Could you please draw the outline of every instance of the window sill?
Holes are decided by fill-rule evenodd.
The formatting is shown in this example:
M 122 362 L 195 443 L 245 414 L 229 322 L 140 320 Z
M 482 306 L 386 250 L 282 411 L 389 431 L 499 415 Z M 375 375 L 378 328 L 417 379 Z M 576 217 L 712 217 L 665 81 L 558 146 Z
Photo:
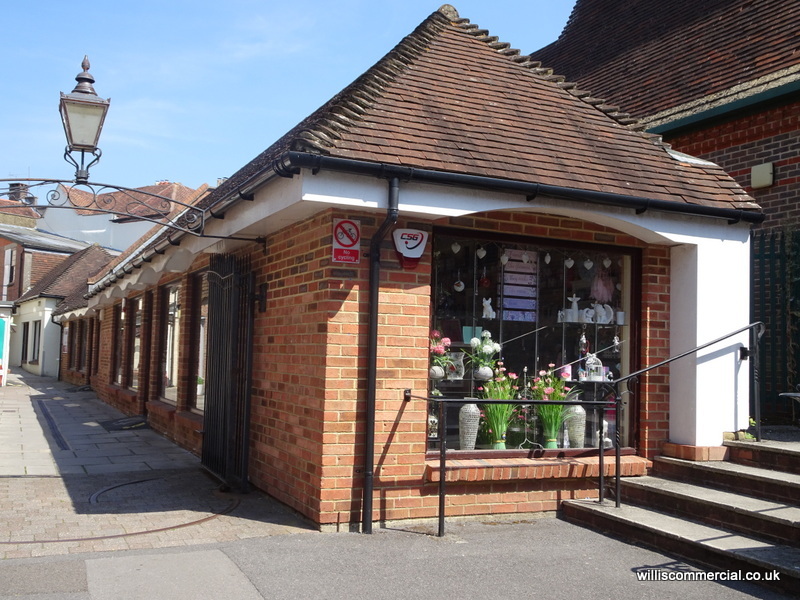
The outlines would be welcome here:
M 479 459 L 448 457 L 446 466 L 447 482 L 473 483 L 519 480 L 548 479 L 577 479 L 599 477 L 599 456 L 573 456 L 530 458 L 528 456 L 502 457 L 491 455 Z M 621 476 L 637 476 L 646 475 L 652 464 L 650 460 L 631 454 L 621 457 Z M 425 478 L 426 482 L 439 482 L 441 477 L 439 460 L 429 457 L 426 461 Z M 616 471 L 615 457 L 606 455 L 604 459 L 604 471 L 606 476 L 613 476 Z

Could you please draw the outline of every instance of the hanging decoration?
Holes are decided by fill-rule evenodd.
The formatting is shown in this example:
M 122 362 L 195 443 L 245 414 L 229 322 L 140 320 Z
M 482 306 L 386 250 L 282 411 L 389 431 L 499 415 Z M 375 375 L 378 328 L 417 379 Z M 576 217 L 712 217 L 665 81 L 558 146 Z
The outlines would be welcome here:
M 484 267 L 482 275 L 478 282 L 478 285 L 482 288 L 488 288 L 491 286 L 491 282 L 488 276 L 487 275 L 487 271 L 486 267 Z
M 591 285 L 591 296 L 598 302 L 603 304 L 612 302 L 614 290 L 614 285 L 606 269 L 599 269 L 594 278 Z
M 465 285 L 460 276 L 460 269 L 457 273 L 457 279 L 453 285 L 454 290 L 457 292 L 463 292 L 465 288 Z

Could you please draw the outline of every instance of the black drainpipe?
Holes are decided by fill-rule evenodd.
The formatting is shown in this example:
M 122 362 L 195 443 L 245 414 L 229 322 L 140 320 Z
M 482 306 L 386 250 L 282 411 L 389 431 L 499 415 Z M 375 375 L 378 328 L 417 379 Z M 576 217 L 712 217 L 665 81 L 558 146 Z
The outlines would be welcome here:
M 389 189 L 387 215 L 377 232 L 372 237 L 370 243 L 369 309 L 369 324 L 367 389 L 365 416 L 366 427 L 365 438 L 364 485 L 362 508 L 362 533 L 372 534 L 372 522 L 374 479 L 375 429 L 375 416 L 377 373 L 379 295 L 380 281 L 380 257 L 381 245 L 388 232 L 398 219 L 399 189 L 399 178 L 393 177 L 389 182 Z

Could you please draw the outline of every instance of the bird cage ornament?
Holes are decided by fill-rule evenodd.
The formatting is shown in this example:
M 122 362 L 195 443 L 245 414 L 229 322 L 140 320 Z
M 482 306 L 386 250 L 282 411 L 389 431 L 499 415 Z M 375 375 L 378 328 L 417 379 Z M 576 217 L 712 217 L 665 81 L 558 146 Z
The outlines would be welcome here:
M 604 370 L 602 362 L 595 354 L 589 353 L 586 359 L 586 363 L 587 379 L 590 381 L 602 381 L 605 379 L 604 374 Z

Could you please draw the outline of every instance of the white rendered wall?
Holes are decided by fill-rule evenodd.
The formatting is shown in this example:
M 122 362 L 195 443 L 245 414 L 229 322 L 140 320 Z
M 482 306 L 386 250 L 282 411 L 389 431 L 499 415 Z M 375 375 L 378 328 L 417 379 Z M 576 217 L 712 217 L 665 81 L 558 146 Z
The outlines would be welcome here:
M 52 322 L 51 317 L 52 312 L 59 299 L 53 298 L 36 298 L 20 304 L 14 317 L 15 329 L 15 343 L 12 349 L 14 362 L 12 364 L 19 365 L 21 361 L 21 342 L 23 335 L 23 324 L 29 322 L 28 361 L 31 357 L 32 339 L 34 332 L 34 321 L 41 321 L 41 332 L 38 364 L 29 362 L 21 365 L 24 370 L 36 375 L 54 377 L 58 376 L 58 370 L 60 354 L 60 326 Z
M 714 340 L 749 324 L 749 244 L 730 240 L 706 239 L 695 245 L 686 244 L 674 247 L 672 253 L 671 354 L 676 354 Z M 749 415 L 749 362 L 740 360 L 739 348 L 750 346 L 750 334 L 745 332 L 671 364 L 670 442 L 701 446 L 721 446 L 724 432 L 748 428 Z

